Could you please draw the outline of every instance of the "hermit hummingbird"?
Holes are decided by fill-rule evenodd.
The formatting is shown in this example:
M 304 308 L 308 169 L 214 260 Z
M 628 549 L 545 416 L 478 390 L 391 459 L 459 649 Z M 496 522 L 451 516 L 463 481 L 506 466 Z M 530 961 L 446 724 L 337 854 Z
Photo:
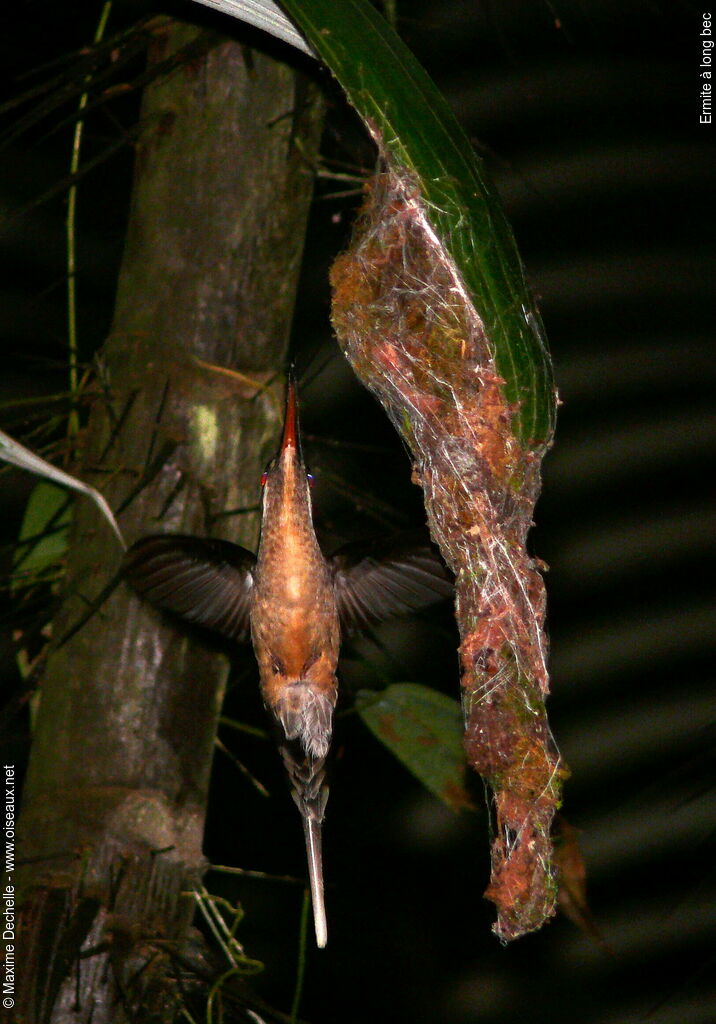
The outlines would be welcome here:
M 342 635 L 426 606 L 452 594 L 452 585 L 443 565 L 426 541 L 416 545 L 414 538 L 372 544 L 349 544 L 327 559 L 319 547 L 312 520 L 311 479 L 304 465 L 300 440 L 295 379 L 289 377 L 284 426 L 279 452 L 262 477 L 262 531 L 257 555 L 227 541 L 172 534 L 147 536 L 133 545 L 125 555 L 124 574 L 135 590 L 154 605 L 239 642 L 250 636 L 258 664 L 263 700 L 276 725 L 279 746 L 304 827 L 316 941 L 320 948 L 327 944 L 327 925 L 324 905 L 321 832 L 328 792 L 325 764 L 332 736 L 333 715 L 338 693 L 336 671 Z

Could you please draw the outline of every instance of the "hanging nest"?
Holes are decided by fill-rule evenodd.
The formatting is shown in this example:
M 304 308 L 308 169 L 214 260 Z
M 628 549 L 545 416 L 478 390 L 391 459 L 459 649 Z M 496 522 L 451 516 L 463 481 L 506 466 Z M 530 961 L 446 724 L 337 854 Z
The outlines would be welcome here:
M 471 300 L 449 253 L 436 235 L 416 181 L 407 172 L 389 165 L 368 184 L 365 203 L 349 249 L 332 268 L 333 322 L 340 343 L 358 376 L 382 403 L 414 457 L 414 480 L 423 487 L 430 531 L 456 578 L 456 609 L 461 638 L 460 661 L 467 760 L 489 784 L 493 797 L 492 876 L 486 895 L 497 906 L 496 934 L 505 941 L 540 927 L 554 912 L 557 889 L 550 828 L 567 772 L 551 738 L 544 703 L 548 688 L 544 587 L 539 564 L 527 555 L 526 540 L 540 486 L 540 464 L 550 440 L 524 444 L 513 429 L 518 406 L 507 402 L 487 328 Z

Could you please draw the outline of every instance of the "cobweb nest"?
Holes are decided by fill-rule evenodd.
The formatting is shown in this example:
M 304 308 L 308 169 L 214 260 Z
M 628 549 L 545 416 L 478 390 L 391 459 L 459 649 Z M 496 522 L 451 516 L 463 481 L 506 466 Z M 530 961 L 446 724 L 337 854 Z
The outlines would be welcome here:
M 496 934 L 505 942 L 540 927 L 554 912 L 557 887 L 550 830 L 566 771 L 551 738 L 544 703 L 548 687 L 544 584 L 536 563 L 527 554 L 526 541 L 540 484 L 540 462 L 548 444 L 524 445 L 512 430 L 516 408 L 507 402 L 486 328 L 468 295 L 453 260 L 435 234 L 418 187 L 409 173 L 390 166 L 369 182 L 365 203 L 349 250 L 338 258 L 332 270 L 333 322 L 340 343 L 358 376 L 381 402 L 414 456 L 414 479 L 422 485 L 431 533 L 456 577 L 456 609 L 461 638 L 459 653 L 467 758 L 491 788 L 494 820 L 491 880 L 485 895 L 497 906 Z

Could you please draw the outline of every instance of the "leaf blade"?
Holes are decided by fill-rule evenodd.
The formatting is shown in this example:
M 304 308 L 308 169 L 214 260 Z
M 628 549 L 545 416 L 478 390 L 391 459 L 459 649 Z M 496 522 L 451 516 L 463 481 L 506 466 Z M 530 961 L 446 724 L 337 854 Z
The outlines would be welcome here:
M 22 445 L 0 429 L 0 459 L 33 473 L 64 487 L 80 492 L 93 500 L 111 527 L 123 549 L 127 548 L 116 520 L 105 498 L 98 490 L 54 466 Z
M 65 490 L 41 479 L 31 493 L 25 511 L 13 560 L 13 567 L 24 575 L 41 574 L 61 561 L 67 549 L 69 527 L 71 520 L 71 509 L 67 506 L 68 498 Z
M 514 430 L 525 447 L 545 447 L 550 443 L 554 427 L 556 400 L 551 367 L 538 312 L 528 288 L 514 237 L 494 188 L 448 104 L 414 56 L 385 21 L 365 0 L 283 0 L 283 5 L 338 80 L 347 97 L 392 160 L 415 175 L 433 229 L 450 252 L 494 348 L 495 359 L 508 401 L 515 406 Z
M 412 683 L 396 683 L 377 694 L 373 691 L 363 690 L 356 695 L 356 707 L 361 718 L 369 729 L 425 787 L 455 812 L 475 808 L 465 785 L 465 757 L 462 744 L 463 720 L 460 703 L 428 687 Z

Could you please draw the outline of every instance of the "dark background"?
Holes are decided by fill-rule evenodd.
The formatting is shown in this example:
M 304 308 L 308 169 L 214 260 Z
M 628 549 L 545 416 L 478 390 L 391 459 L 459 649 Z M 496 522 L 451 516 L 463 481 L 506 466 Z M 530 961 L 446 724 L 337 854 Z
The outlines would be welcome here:
M 492 908 L 482 897 L 489 871 L 486 813 L 454 815 L 426 793 L 350 714 L 340 721 L 325 840 L 331 941 L 325 953 L 311 951 L 302 1015 L 315 1022 L 401 1021 L 506 1024 L 511 1021 L 678 1024 L 711 1024 L 716 1018 L 713 652 L 714 467 L 714 127 L 698 125 L 701 8 L 674 0 L 490 0 L 399 4 L 399 29 L 449 99 L 499 186 L 545 320 L 562 401 L 555 447 L 546 460 L 531 549 L 548 563 L 552 731 L 572 771 L 563 812 L 581 834 L 592 912 L 611 954 L 561 916 L 541 932 L 503 949 L 491 934 Z M 322 181 L 310 226 L 293 343 L 302 377 L 303 417 L 320 526 L 331 543 L 421 521 L 420 493 L 409 483 L 410 465 L 379 407 L 360 389 L 329 335 L 327 269 L 346 239 L 357 197 L 327 198 L 350 183 Z M 47 120 L 0 151 L 0 202 L 12 218 L 1 227 L 0 329 L 4 354 L 0 401 L 46 394 L 39 409 L 0 408 L 0 426 L 25 439 L 56 406 L 48 397 L 66 388 L 62 195 L 17 217 L 18 211 L 67 176 L 72 129 L 50 134 Z M 211 861 L 304 877 L 302 836 L 274 751 L 261 741 L 225 730 L 222 739 L 272 793 L 263 799 L 227 759 L 217 753 L 205 851 Z M 127 145 L 85 179 L 79 194 L 79 329 L 83 359 L 89 359 L 108 331 L 125 223 L 133 154 Z M 396 680 L 420 681 L 457 696 L 456 636 L 445 608 L 413 624 L 391 624 L 347 650 L 343 668 L 346 708 L 355 689 Z M 257 985 L 266 998 L 287 1010 L 293 990 L 301 887 L 261 880 L 227 880 L 210 874 L 209 883 L 243 904 L 247 915 L 239 933 L 248 953 L 268 963 Z M 39 1 L 14 4 L 0 48 L 0 82 L 7 98 L 72 65 L 59 64 L 28 80 L 25 73 L 91 41 L 100 4 L 53 5 Z M 324 151 L 334 159 L 370 169 L 372 152 L 333 90 Z M 137 98 L 128 93 L 88 119 L 84 160 L 100 153 L 136 124 Z M 264 724 L 249 654 L 236 668 L 226 713 L 257 725 Z M 16 536 L 31 480 L 14 471 L 0 476 L 3 539 Z M 3 757 L 21 763 L 29 726 L 21 713 L 4 732 Z M 8 694 L 18 686 L 8 629 L 1 643 Z M 136 3 L 116 5 L 110 32 L 149 9 Z M 201 7 L 185 5 L 185 15 L 204 19 Z M 5 127 L 17 122 L 16 110 L 5 113 Z M 140 57 L 122 78 L 140 73 Z

